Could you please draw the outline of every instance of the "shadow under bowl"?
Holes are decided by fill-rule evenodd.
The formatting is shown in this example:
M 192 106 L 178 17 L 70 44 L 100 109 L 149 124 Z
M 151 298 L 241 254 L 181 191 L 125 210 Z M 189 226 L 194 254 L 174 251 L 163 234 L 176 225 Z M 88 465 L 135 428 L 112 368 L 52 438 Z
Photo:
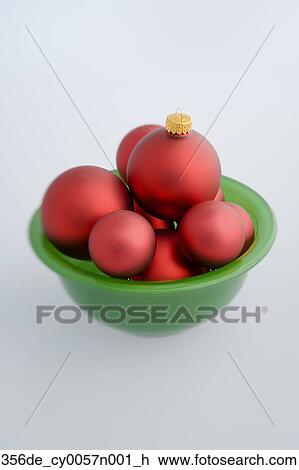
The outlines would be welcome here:
M 159 335 L 174 333 L 197 324 L 215 314 L 215 309 L 219 310 L 230 303 L 242 287 L 249 270 L 262 260 L 270 250 L 276 235 L 276 222 L 272 210 L 264 199 L 250 187 L 223 175 L 221 185 L 226 200 L 240 205 L 246 209 L 252 218 L 255 228 L 255 238 L 253 244 L 242 256 L 223 267 L 205 274 L 180 280 L 165 282 L 150 282 L 132 281 L 109 277 L 100 271 L 91 261 L 79 260 L 64 255 L 47 239 L 42 228 L 39 208 L 35 213 L 30 224 L 30 239 L 33 250 L 46 265 L 59 275 L 68 293 L 76 304 L 82 306 L 89 306 L 95 316 L 109 325 L 137 333 L 149 335 Z

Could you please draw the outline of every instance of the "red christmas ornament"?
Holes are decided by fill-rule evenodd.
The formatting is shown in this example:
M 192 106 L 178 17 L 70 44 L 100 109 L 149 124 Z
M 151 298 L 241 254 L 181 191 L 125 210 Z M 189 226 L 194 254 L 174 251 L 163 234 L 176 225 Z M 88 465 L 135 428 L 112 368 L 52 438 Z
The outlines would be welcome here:
M 122 177 L 126 180 L 126 171 L 129 158 L 133 149 L 136 145 L 143 137 L 151 132 L 157 129 L 162 127 L 154 124 L 150 124 L 148 125 L 144 125 L 136 128 L 130 131 L 122 140 L 118 148 L 117 152 L 116 161 L 118 170 Z
M 177 238 L 177 234 L 175 231 L 165 230 L 156 230 L 156 237 L 157 243 L 156 248 L 156 252 L 151 262 L 145 271 L 141 274 L 133 277 L 134 280 L 149 281 L 167 281 L 185 278 L 208 271 L 206 268 L 199 268 L 194 266 L 185 256 L 181 250 Z
M 181 246 L 185 254 L 193 261 L 210 268 L 214 268 L 222 266 L 230 262 L 239 256 L 244 245 L 245 237 L 243 223 L 237 211 L 224 202 L 208 201 L 196 205 L 187 212 L 181 221 L 178 228 L 178 238 Z
M 143 209 L 159 218 L 174 220 L 180 219 L 188 209 L 199 202 L 214 199 L 219 187 L 221 171 L 219 159 L 216 152 L 207 139 L 195 131 L 191 131 L 191 120 L 189 116 L 182 114 L 169 115 L 165 128 L 158 129 L 145 136 L 133 150 L 127 168 L 127 177 L 129 186 L 137 202 Z
M 244 253 L 251 245 L 253 241 L 254 237 L 254 225 L 252 220 L 250 216 L 246 210 L 242 207 L 237 204 L 228 202 L 227 204 L 236 210 L 242 220 L 244 226 L 245 234 L 245 241 L 244 246 L 241 253 Z
M 98 219 L 110 212 L 122 209 L 130 209 L 132 205 L 130 194 L 125 184 L 115 175 L 109 171 L 99 167 L 91 166 L 80 166 L 64 172 L 53 181 L 46 192 L 41 207 L 41 214 L 43 229 L 50 240 L 65 253 L 75 257 L 84 258 L 88 257 L 88 237 L 93 226 Z
M 214 201 L 224 201 L 225 199 L 224 200 L 224 195 L 222 190 L 220 186 L 218 190 L 218 191 L 214 199 Z
M 163 220 L 155 217 L 151 215 L 145 211 L 134 201 L 134 210 L 145 218 L 150 222 L 154 229 L 169 229 L 173 228 L 173 223 L 169 221 Z
M 94 226 L 90 234 L 89 241 L 89 249 L 90 255 L 95 264 L 104 272 L 112 276 L 124 278 L 128 278 L 145 270 L 155 254 L 156 244 L 155 233 L 152 227 L 148 221 L 140 215 L 132 211 L 120 210 L 109 214 L 101 218 Z

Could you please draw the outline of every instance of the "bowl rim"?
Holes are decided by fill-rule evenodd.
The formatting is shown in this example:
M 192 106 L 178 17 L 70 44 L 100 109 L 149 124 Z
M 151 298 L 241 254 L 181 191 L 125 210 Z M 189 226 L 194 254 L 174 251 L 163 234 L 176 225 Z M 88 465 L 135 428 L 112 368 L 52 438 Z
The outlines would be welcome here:
M 106 291 L 125 292 L 151 294 L 162 294 L 176 292 L 185 292 L 195 289 L 209 288 L 229 281 L 247 272 L 263 259 L 272 247 L 276 236 L 277 228 L 276 220 L 272 210 L 264 198 L 248 186 L 230 177 L 222 176 L 221 181 L 221 186 L 225 195 L 229 194 L 231 198 L 235 193 L 239 202 L 251 215 L 255 228 L 255 237 L 252 245 L 245 253 L 235 260 L 224 266 L 208 273 L 173 281 L 137 281 L 115 278 L 94 272 L 88 271 L 82 266 L 74 265 L 69 257 L 61 253 L 47 238 L 42 229 L 40 214 L 40 207 L 36 210 L 31 220 L 29 228 L 29 236 L 32 248 L 38 257 L 51 269 L 64 278 L 85 284 L 90 287 Z

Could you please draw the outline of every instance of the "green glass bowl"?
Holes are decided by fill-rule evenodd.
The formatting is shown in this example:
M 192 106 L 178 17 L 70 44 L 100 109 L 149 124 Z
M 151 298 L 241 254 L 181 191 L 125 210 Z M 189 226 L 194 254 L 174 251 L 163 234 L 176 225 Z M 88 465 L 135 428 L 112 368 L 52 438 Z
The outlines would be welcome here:
M 155 335 L 176 332 L 197 324 L 231 302 L 240 289 L 244 282 L 248 271 L 264 258 L 273 244 L 276 234 L 276 222 L 271 208 L 261 196 L 247 186 L 223 175 L 221 184 L 226 200 L 239 204 L 247 210 L 251 216 L 255 227 L 255 239 L 248 251 L 234 261 L 223 267 L 202 275 L 169 282 L 150 282 L 132 281 L 109 277 L 103 273 L 90 261 L 83 261 L 66 256 L 53 246 L 43 232 L 40 217 L 40 209 L 35 212 L 30 225 L 30 238 L 33 249 L 39 258 L 49 267 L 59 275 L 68 293 L 77 305 L 91 306 L 94 316 L 113 326 L 137 333 Z

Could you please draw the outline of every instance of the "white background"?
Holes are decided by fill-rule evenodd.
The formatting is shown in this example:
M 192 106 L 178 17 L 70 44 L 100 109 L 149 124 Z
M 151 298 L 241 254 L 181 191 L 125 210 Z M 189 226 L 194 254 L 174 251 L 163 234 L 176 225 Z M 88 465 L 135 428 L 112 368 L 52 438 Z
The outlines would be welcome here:
M 290 448 L 298 446 L 298 274 L 298 151 L 299 93 L 298 40 L 299 4 L 295 1 L 147 1 L 1 0 L 0 6 L 1 295 L 0 340 L 0 447 L 37 448 Z M 268 200 L 278 218 L 278 238 L 268 257 L 252 271 L 234 304 L 251 306 L 266 305 L 269 310 L 260 324 L 205 324 L 178 335 L 160 338 L 144 338 L 120 332 L 98 324 L 89 327 L 84 319 L 71 327 L 58 324 L 51 318 L 39 327 L 35 321 L 35 304 L 62 304 L 70 301 L 55 274 L 42 265 L 32 252 L 27 237 L 28 223 L 50 181 L 63 170 L 81 164 L 109 165 L 60 84 L 26 30 L 27 24 L 97 137 L 113 161 L 119 141 L 128 130 L 143 123 L 164 123 L 166 114 L 179 107 L 192 115 L 194 128 L 204 134 L 272 26 L 276 26 L 210 133 L 209 138 L 219 153 L 224 173 L 252 186 Z M 27 427 L 25 422 L 69 352 L 71 357 Z M 228 355 L 228 351 L 233 355 L 274 421 L 273 425 Z

